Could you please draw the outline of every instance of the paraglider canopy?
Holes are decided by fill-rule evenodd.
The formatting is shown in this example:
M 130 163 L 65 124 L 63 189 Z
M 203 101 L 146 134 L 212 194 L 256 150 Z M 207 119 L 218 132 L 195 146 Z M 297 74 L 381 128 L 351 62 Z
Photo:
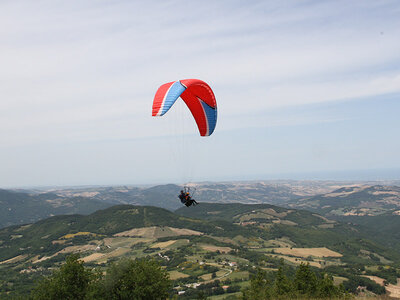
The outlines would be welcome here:
M 164 84 L 159 87 L 154 98 L 152 110 L 152 116 L 163 116 L 172 106 L 179 97 L 185 102 L 192 114 L 197 124 L 201 136 L 210 136 L 214 131 L 216 125 L 217 115 L 217 109 L 216 100 L 213 92 L 209 85 L 203 81 L 198 79 L 185 79 Z

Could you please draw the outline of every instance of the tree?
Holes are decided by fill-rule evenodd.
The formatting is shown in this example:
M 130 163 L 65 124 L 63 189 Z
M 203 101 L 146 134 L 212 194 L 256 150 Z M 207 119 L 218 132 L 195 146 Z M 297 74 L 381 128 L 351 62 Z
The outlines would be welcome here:
M 196 300 L 207 300 L 207 297 L 203 291 L 199 291 L 197 294 L 197 296 Z
M 249 288 L 243 292 L 243 299 L 248 300 L 261 300 L 270 299 L 271 297 L 271 291 L 269 282 L 267 278 L 267 274 L 266 271 L 259 269 L 254 277 L 252 277 Z
M 220 295 L 225 293 L 225 290 L 221 287 L 219 286 L 213 289 L 213 294 L 216 295 Z
M 330 298 L 334 297 L 339 296 L 343 293 L 339 288 L 334 285 L 332 276 L 330 276 L 327 274 L 323 274 L 322 278 L 319 280 L 318 285 L 318 297 L 325 298 Z
M 312 272 L 308 263 L 306 264 L 301 263 L 296 272 L 295 278 L 294 281 L 295 288 L 299 294 L 311 296 L 315 295 L 317 291 L 317 278 L 314 272 Z
M 94 281 L 97 275 L 89 269 L 85 269 L 82 261 L 79 261 L 79 255 L 74 254 L 66 258 L 66 263 L 57 271 L 53 272 L 51 276 L 40 281 L 32 293 L 32 298 L 36 300 L 47 299 L 45 300 L 60 299 L 85 299 L 87 293 L 89 289 L 91 282 Z
M 281 265 L 275 275 L 274 290 L 275 295 L 278 296 L 288 295 L 292 292 L 293 288 L 290 281 L 288 279 L 285 275 L 283 271 L 283 266 Z
M 124 259 L 110 266 L 105 277 L 102 296 L 107 299 L 161 299 L 167 299 L 171 285 L 167 271 L 161 268 L 159 264 L 153 259 L 147 258 L 133 260 L 131 259 Z

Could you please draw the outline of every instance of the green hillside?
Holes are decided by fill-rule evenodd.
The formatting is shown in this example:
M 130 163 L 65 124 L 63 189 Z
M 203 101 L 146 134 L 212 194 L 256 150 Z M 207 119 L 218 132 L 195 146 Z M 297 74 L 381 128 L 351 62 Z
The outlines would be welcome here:
M 390 260 L 396 261 L 400 261 L 400 243 L 396 242 L 390 234 L 382 232 L 380 234 L 370 227 L 353 224 L 342 223 L 335 220 L 331 220 L 311 212 L 300 210 L 290 209 L 264 204 L 220 204 L 202 203 L 194 209 L 181 208 L 176 211 L 176 213 L 184 216 L 209 220 L 231 220 L 234 224 L 239 224 L 258 232 L 259 236 L 265 239 L 278 238 L 287 238 L 299 247 L 329 247 L 344 254 L 343 260 L 349 263 L 356 261 L 363 264 L 368 264 L 373 256 L 367 255 L 359 255 L 363 250 L 373 253 L 382 255 Z M 385 222 L 389 227 L 390 222 Z
M 103 209 L 112 205 L 112 204 L 97 200 L 83 197 L 62 197 L 52 193 L 32 194 L 3 190 L 0 189 L 0 228 L 13 225 L 20 224 L 31 223 L 54 215 L 75 214 L 89 214 L 99 209 Z
M 90 267 L 106 268 L 109 264 L 122 258 L 138 258 L 150 255 L 161 262 L 174 280 L 174 285 L 189 291 L 187 295 L 195 291 L 191 284 L 209 283 L 218 284 L 215 280 L 235 282 L 236 292 L 243 286 L 249 285 L 249 275 L 259 267 L 272 271 L 276 270 L 283 260 L 289 267 L 294 268 L 302 263 L 309 263 L 317 272 L 328 269 L 331 274 L 349 281 L 349 286 L 357 286 L 358 282 L 364 282 L 363 275 L 389 276 L 392 281 L 400 264 L 399 248 L 386 246 L 390 243 L 382 236 L 377 239 L 361 226 L 334 221 L 310 212 L 264 204 L 247 205 L 243 204 L 218 204 L 202 203 L 195 207 L 179 209 L 174 213 L 165 209 L 149 206 L 120 205 L 97 211 L 89 215 L 73 215 L 55 216 L 32 224 L 7 227 L 0 230 L 0 297 L 6 295 L 27 295 L 34 282 L 41 276 L 60 266 L 67 256 L 72 253 L 80 253 L 83 261 Z M 380 271 L 390 267 L 391 273 Z
M 365 238 L 373 239 L 378 243 L 393 249 L 399 249 L 400 245 L 400 187 L 396 186 L 390 186 L 374 185 L 375 186 L 364 185 L 360 186 L 356 185 L 351 187 L 344 187 L 329 193 L 293 201 L 287 204 L 290 208 L 305 209 L 323 215 L 326 217 L 348 224 L 352 224 Z
M 310 210 L 326 216 L 338 217 L 353 216 L 373 216 L 383 214 L 391 210 L 400 209 L 400 187 L 396 186 L 388 186 L 376 185 L 372 186 L 366 185 L 357 186 L 345 187 L 335 190 L 332 192 L 315 196 L 290 201 L 287 205 L 294 208 Z
M 371 229 L 376 235 L 377 237 L 381 235 L 390 236 L 393 238 L 393 242 L 400 242 L 400 217 L 399 210 L 392 210 L 380 215 L 374 216 L 349 216 L 343 217 L 338 219 L 344 222 L 350 222 L 356 224 L 358 224 Z
M 62 249 L 66 245 L 62 244 L 55 244 L 52 242 L 68 234 L 73 234 L 79 232 L 89 232 L 93 234 L 85 239 L 93 239 L 93 235 L 108 236 L 134 228 L 157 226 L 167 226 L 181 228 L 185 228 L 202 232 L 208 234 L 229 236 L 239 234 L 251 234 L 248 229 L 226 222 L 219 222 L 217 227 L 209 222 L 195 220 L 177 215 L 165 209 L 154 207 L 123 205 L 118 205 L 104 210 L 100 210 L 88 216 L 78 215 L 55 216 L 30 225 L 14 226 L 0 229 L 0 260 L 5 260 L 18 255 L 32 255 L 36 254 L 45 255 L 50 255 Z
M 289 209 L 268 204 L 249 204 L 233 203 L 229 204 L 217 203 L 201 203 L 194 209 L 190 209 L 183 207 L 175 211 L 175 213 L 189 217 L 207 220 L 224 220 L 239 223 L 257 221 L 260 223 L 269 223 L 273 224 L 282 223 L 288 225 L 296 225 L 300 226 L 311 225 L 319 225 L 330 222 L 320 216 L 307 211 L 300 211 L 292 209 Z

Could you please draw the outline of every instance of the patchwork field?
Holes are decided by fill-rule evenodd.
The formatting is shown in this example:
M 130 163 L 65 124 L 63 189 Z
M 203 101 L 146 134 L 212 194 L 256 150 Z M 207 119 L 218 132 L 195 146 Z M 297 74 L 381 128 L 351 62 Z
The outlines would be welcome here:
M 56 253 L 57 254 L 75 253 L 83 252 L 93 250 L 95 250 L 97 246 L 95 245 L 81 245 L 77 246 L 69 246 Z
M 389 284 L 387 287 L 386 285 L 386 289 L 389 293 L 390 297 L 396 298 L 400 298 L 400 279 L 398 279 L 397 284 L 398 285 Z
M 178 240 L 171 240 L 164 242 L 160 242 L 152 245 L 151 248 L 159 248 L 163 249 L 168 247 L 175 243 Z
M 222 253 L 227 253 L 231 251 L 233 249 L 229 247 L 224 247 L 212 245 L 200 244 L 202 245 L 199 245 L 201 248 L 207 251 L 213 252 L 217 252 L 218 251 Z
M 317 257 L 342 257 L 342 254 L 336 252 L 324 247 L 320 248 L 280 248 L 274 249 L 275 252 L 286 255 L 290 255 L 298 257 L 302 257 L 305 258 L 310 256 Z
M 181 278 L 186 278 L 190 276 L 188 275 L 183 273 L 176 270 L 174 270 L 169 272 L 170 278 L 172 280 L 180 279 Z
M 247 213 L 240 215 L 239 220 L 240 222 L 244 222 L 255 219 L 274 219 L 286 217 L 286 216 L 293 211 L 288 210 L 284 212 L 279 213 L 274 210 L 275 209 L 269 208 L 267 209 L 262 209 L 248 213 Z
M 349 280 L 347 278 L 339 276 L 333 276 L 333 280 L 335 285 L 337 285 L 342 284 L 345 280 Z
M 100 253 L 94 253 L 90 255 L 82 258 L 80 259 L 84 262 L 91 262 L 96 261 L 103 257 L 106 254 Z
M 362 276 L 370 279 L 383 286 L 384 284 L 384 279 L 377 276 L 366 275 Z
M 398 278 L 397 283 L 396 285 L 392 284 L 387 284 L 389 285 L 385 286 L 386 290 L 391 298 L 393 298 L 400 299 L 400 278 Z M 366 277 L 370 279 L 383 286 L 384 286 L 384 279 L 377 276 L 369 276 L 365 275 L 364 277 Z
M 273 257 L 281 258 L 294 264 L 299 265 L 302 263 L 307 264 L 307 263 L 311 266 L 313 266 L 318 268 L 322 268 L 321 264 L 319 262 L 311 261 L 307 261 L 299 258 L 287 256 L 281 255 L 276 255 Z
M 218 279 L 218 280 L 222 278 L 226 277 L 232 273 L 232 271 L 230 270 L 222 269 L 218 271 L 217 270 L 215 280 Z M 207 282 L 208 281 L 212 281 L 212 273 L 208 273 L 201 276 L 199 277 L 201 278 Z
M 4 264 L 13 263 L 23 260 L 28 256 L 26 255 L 19 255 L 17 256 L 12 258 L 4 261 L 0 262 L 0 264 Z
M 115 234 L 114 236 L 119 237 L 125 236 L 130 237 L 137 237 L 156 238 L 169 237 L 187 235 L 191 236 L 192 235 L 202 235 L 204 233 L 188 229 L 184 229 L 169 227 L 164 227 L 152 226 L 150 227 L 136 228 L 126 231 Z
M 96 236 L 98 235 L 90 232 L 76 232 L 78 233 L 69 234 L 62 236 L 61 239 L 71 239 L 77 236 L 82 236 L 91 235 Z
M 82 258 L 81 260 L 85 262 L 106 263 L 110 258 L 119 257 L 130 252 L 132 250 L 129 248 L 118 248 L 108 253 L 95 253 L 88 256 Z
M 146 243 L 154 240 L 155 239 L 147 238 L 140 238 L 122 237 L 116 237 L 112 238 L 107 238 L 103 239 L 103 245 L 109 248 L 124 247 L 130 247 L 136 244 L 141 243 Z

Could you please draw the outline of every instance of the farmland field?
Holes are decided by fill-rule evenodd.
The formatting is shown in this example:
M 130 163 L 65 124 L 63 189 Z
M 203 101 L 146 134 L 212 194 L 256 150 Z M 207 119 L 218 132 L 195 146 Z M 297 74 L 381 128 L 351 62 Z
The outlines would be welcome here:
M 282 248 L 274 249 L 275 252 L 286 255 L 290 255 L 298 257 L 303 257 L 305 258 L 310 256 L 319 257 L 342 257 L 342 254 L 336 252 L 324 247 L 320 248 Z

